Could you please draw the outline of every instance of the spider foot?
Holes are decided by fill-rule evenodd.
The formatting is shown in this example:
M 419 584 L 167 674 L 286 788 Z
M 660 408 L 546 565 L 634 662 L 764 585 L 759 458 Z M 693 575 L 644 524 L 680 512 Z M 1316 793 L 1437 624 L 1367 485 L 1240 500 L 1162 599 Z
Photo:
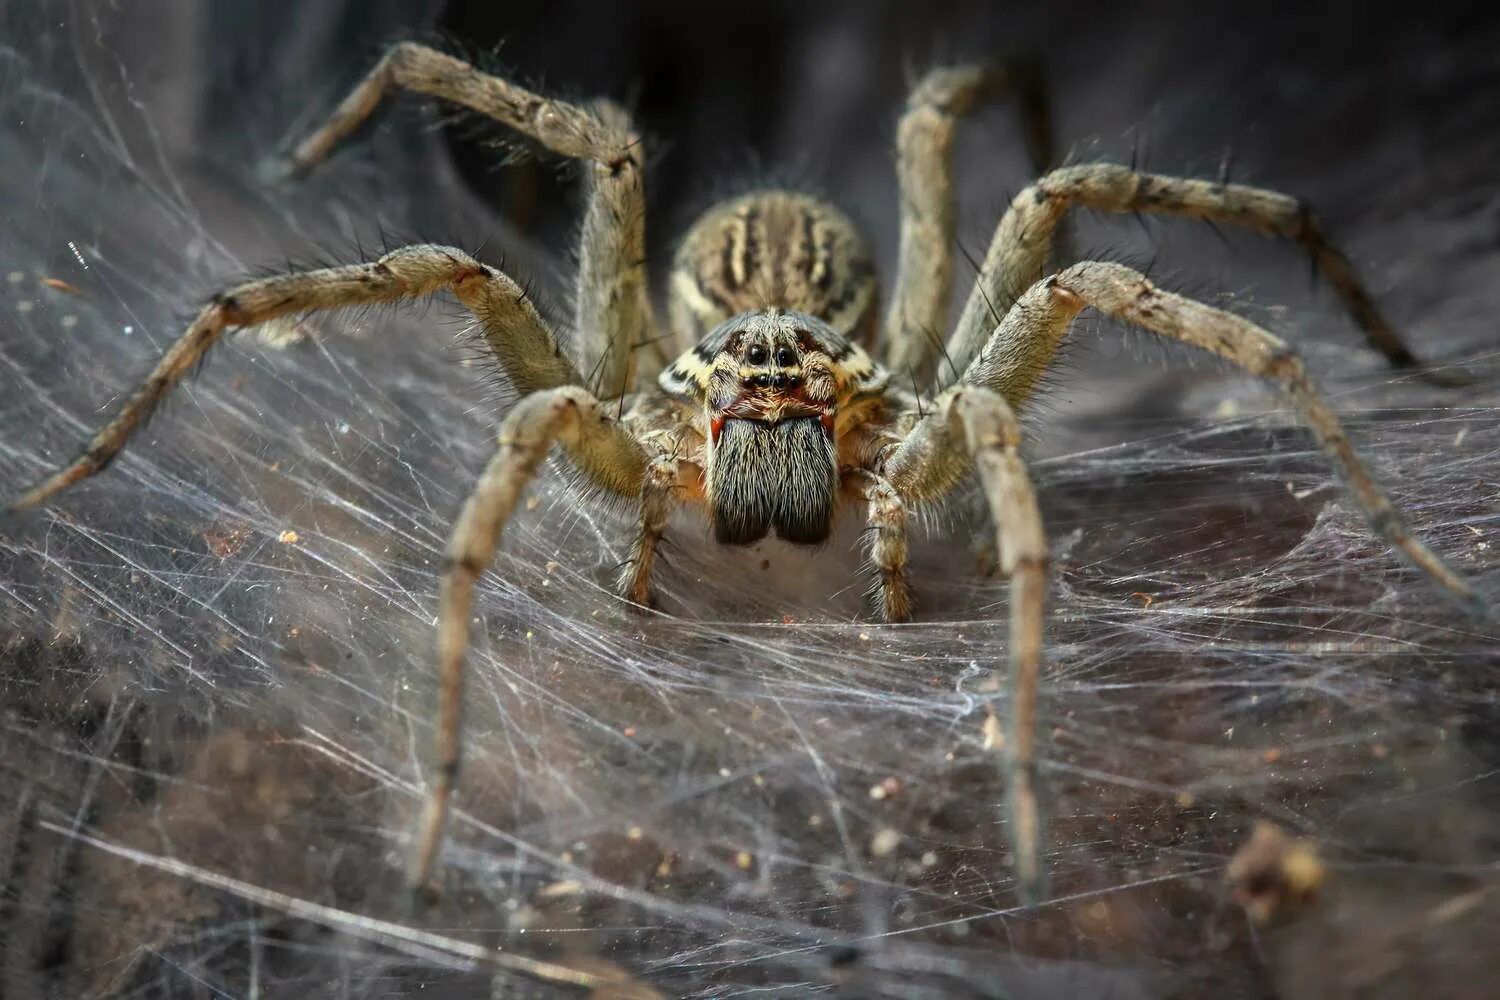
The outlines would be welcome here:
M 262 159 L 255 166 L 254 171 L 255 179 L 260 185 L 268 187 L 277 187 L 302 178 L 309 172 L 309 165 L 302 164 L 290 157 L 281 155 L 274 155 Z
M 620 595 L 626 603 L 628 610 L 632 613 L 644 616 L 652 615 L 659 610 L 649 593 L 640 598 L 629 593 L 621 593 Z
M 435 885 L 429 884 L 413 885 L 407 884 L 405 888 L 403 908 L 403 916 L 408 920 L 415 921 L 426 915 L 438 906 L 442 899 L 442 893 Z
M 907 622 L 911 619 L 912 603 L 911 591 L 903 573 L 899 572 L 882 573 L 875 597 L 878 612 L 885 623 L 892 624 Z
M 632 559 L 620 567 L 615 582 L 614 590 L 630 607 L 632 611 L 639 613 L 649 613 L 655 609 L 650 584 L 650 555 L 655 553 L 647 553 L 647 560 L 643 560 L 638 552 Z
M 1470 387 L 1488 382 L 1494 382 L 1494 378 L 1487 378 L 1458 365 L 1448 365 L 1438 368 L 1423 364 L 1417 369 L 1416 374 L 1422 381 L 1437 387 L 1449 389 Z
M 1476 591 L 1469 594 L 1463 599 L 1462 604 L 1469 615 L 1477 621 L 1488 622 L 1495 620 L 1495 610 L 1484 596 Z

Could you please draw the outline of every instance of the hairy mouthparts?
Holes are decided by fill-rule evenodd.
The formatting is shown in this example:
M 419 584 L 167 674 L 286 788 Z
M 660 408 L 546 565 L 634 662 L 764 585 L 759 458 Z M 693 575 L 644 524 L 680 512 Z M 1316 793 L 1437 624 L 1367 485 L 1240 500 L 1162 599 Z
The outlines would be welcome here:
M 833 442 L 817 416 L 770 422 L 735 419 L 725 421 L 710 461 L 709 495 L 716 538 L 722 544 L 746 545 L 759 540 L 774 530 L 777 536 L 791 543 L 813 545 L 824 543 L 831 531 L 837 491 L 836 456 Z

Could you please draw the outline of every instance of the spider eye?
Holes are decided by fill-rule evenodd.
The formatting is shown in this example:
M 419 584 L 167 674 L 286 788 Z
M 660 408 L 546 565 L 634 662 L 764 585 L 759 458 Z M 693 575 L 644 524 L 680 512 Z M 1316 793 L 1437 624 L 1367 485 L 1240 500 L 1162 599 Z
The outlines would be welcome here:
M 776 362 L 779 367 L 790 367 L 797 361 L 796 354 L 790 348 L 782 347 L 776 351 Z
M 748 351 L 746 356 L 749 363 L 757 365 L 762 364 L 767 360 L 768 354 L 767 348 L 763 345 L 758 344 L 751 347 Z

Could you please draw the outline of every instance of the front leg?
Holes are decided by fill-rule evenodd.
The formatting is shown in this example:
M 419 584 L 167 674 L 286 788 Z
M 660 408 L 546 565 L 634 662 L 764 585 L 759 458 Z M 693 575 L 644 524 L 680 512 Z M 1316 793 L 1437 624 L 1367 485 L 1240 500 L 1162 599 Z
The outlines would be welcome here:
M 1001 394 L 979 385 L 960 384 L 937 397 L 932 409 L 880 463 L 885 480 L 909 503 L 937 499 L 951 491 L 971 469 L 977 469 L 989 511 L 995 522 L 1000 571 L 1010 579 L 1009 662 L 1011 683 L 1005 756 L 1007 795 L 1006 812 L 1020 898 L 1028 905 L 1038 902 L 1045 890 L 1046 876 L 1042 866 L 1043 824 L 1039 802 L 1035 748 L 1049 549 L 1036 498 L 1020 450 L 1023 432 L 1014 413 Z
M 303 173 L 327 157 L 334 147 L 363 123 L 389 94 L 401 89 L 442 98 L 495 120 L 540 143 L 553 153 L 582 162 L 587 188 L 587 205 L 579 236 L 574 323 L 579 339 L 574 355 L 591 388 L 604 399 L 626 395 L 634 381 L 634 353 L 641 348 L 655 351 L 655 324 L 647 289 L 645 241 L 644 146 L 625 109 L 602 99 L 582 106 L 547 97 L 480 70 L 465 61 L 423 45 L 407 42 L 393 46 L 320 128 L 303 140 L 291 155 L 292 169 Z
M 471 634 L 473 590 L 490 563 L 520 495 L 556 442 L 598 482 L 627 497 L 640 493 L 648 455 L 632 433 L 608 415 L 593 395 L 575 385 L 535 393 L 520 401 L 502 423 L 497 450 L 462 509 L 448 541 L 441 591 L 438 636 L 438 719 L 435 734 L 434 775 L 428 791 L 408 875 L 412 889 L 427 891 L 445 833 L 451 795 L 460 769 L 465 659 Z
M 639 532 L 633 545 L 631 558 L 622 569 L 618 585 L 621 595 L 636 605 L 649 607 L 651 595 L 650 581 L 659 548 L 671 511 L 677 505 L 676 494 L 680 466 L 676 456 L 659 454 L 647 467 L 642 487 L 642 499 Z
M 884 478 L 872 475 L 863 493 L 868 505 L 867 523 L 870 540 L 868 557 L 875 573 L 870 595 L 885 622 L 901 622 L 909 619 L 911 611 L 911 597 L 905 570 L 908 552 L 907 511 L 905 502 L 892 484 Z

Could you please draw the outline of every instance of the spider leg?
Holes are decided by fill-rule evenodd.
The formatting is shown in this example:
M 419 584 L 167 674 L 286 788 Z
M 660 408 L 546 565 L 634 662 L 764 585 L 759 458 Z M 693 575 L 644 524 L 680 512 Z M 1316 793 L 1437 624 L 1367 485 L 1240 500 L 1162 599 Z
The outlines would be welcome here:
M 609 101 L 596 101 L 585 107 L 548 98 L 480 70 L 460 59 L 419 44 L 407 42 L 394 45 L 336 109 L 328 121 L 299 144 L 291 156 L 293 168 L 303 172 L 316 164 L 372 114 L 385 96 L 400 88 L 449 100 L 505 124 L 557 154 L 584 162 L 589 195 L 580 236 L 574 323 L 580 341 L 574 353 L 580 367 L 603 399 L 624 395 L 634 383 L 634 351 L 649 345 L 653 358 L 661 361 L 647 285 L 645 241 L 644 147 L 625 110 Z
M 583 381 L 519 286 L 506 275 L 453 248 L 421 244 L 399 249 L 372 262 L 273 277 L 240 285 L 216 296 L 198 315 L 114 418 L 92 438 L 82 456 L 12 503 L 11 510 L 41 504 L 60 491 L 104 469 L 171 390 L 194 368 L 229 329 L 254 326 L 287 315 L 421 298 L 446 290 L 452 291 L 479 320 L 499 362 L 521 392 Z
M 643 607 L 650 605 L 650 581 L 661 539 L 664 535 L 670 513 L 679 504 L 675 492 L 678 486 L 679 462 L 672 454 L 659 454 L 650 461 L 644 474 L 641 491 L 642 500 L 639 532 L 634 543 L 631 559 L 622 569 L 618 585 L 620 593 L 628 600 Z
M 1021 296 L 964 373 L 962 384 L 989 386 L 1009 399 L 1023 398 L 1051 358 L 1078 313 L 1086 307 L 1168 338 L 1213 352 L 1240 368 L 1278 384 L 1312 431 L 1379 537 L 1430 576 L 1452 597 L 1483 617 L 1486 603 L 1465 580 L 1411 534 L 1386 494 L 1377 486 L 1333 413 L 1319 396 L 1293 347 L 1246 319 L 1157 288 L 1138 272 L 1114 263 L 1084 261 L 1034 285 Z
M 908 502 L 936 499 L 951 490 L 971 467 L 976 467 L 996 530 L 1001 572 L 1010 579 L 1009 660 L 1011 687 L 1005 749 L 1007 814 L 1019 893 L 1024 903 L 1031 906 L 1044 896 L 1046 876 L 1041 864 L 1042 821 L 1037 789 L 1035 745 L 1047 583 L 1048 545 L 1038 505 L 1020 450 L 1023 434 L 1013 411 L 1000 394 L 982 386 L 965 384 L 948 389 L 881 465 L 884 478 Z
M 1316 219 L 1300 200 L 1277 192 L 1247 186 L 1149 174 L 1109 163 L 1066 167 L 1051 172 L 1016 196 L 1001 220 L 948 347 L 957 371 L 962 371 L 983 346 L 999 317 L 1044 274 L 1055 228 L 1070 208 L 1079 207 L 1108 212 L 1157 212 L 1246 227 L 1263 234 L 1291 239 L 1303 246 L 1365 334 L 1368 343 L 1386 357 L 1393 367 L 1418 368 L 1420 362 L 1384 317 L 1359 280 L 1348 258 L 1328 241 Z M 1012 405 L 1018 405 L 1034 384 L 1034 378 L 1003 389 Z M 1427 372 L 1428 378 L 1445 383 L 1462 383 L 1463 379 Z M 945 372 L 941 384 L 958 381 L 956 372 Z
M 905 572 L 908 552 L 907 507 L 894 485 L 882 477 L 874 476 L 864 490 L 864 496 L 868 504 L 867 523 L 871 533 L 869 559 L 876 572 L 872 595 L 884 621 L 891 622 L 908 621 L 911 611 L 911 594 Z
M 931 381 L 942 344 L 942 331 L 947 328 L 953 275 L 954 216 L 955 212 L 951 153 L 958 120 L 970 113 L 981 98 L 1015 92 L 1020 99 L 1024 132 L 1036 170 L 1048 170 L 1054 162 L 1050 120 L 1038 68 L 1030 61 L 1014 60 L 1006 64 L 945 67 L 929 71 L 911 91 L 897 130 L 897 161 L 901 215 L 899 266 L 882 336 L 888 369 L 910 373 L 924 386 Z
M 580 387 L 569 386 L 538 392 L 521 400 L 503 421 L 498 437 L 499 447 L 468 498 L 449 537 L 441 590 L 438 641 L 439 679 L 439 710 L 435 740 L 435 773 L 427 794 L 408 877 L 413 889 L 426 890 L 443 839 L 451 794 L 460 767 L 464 671 L 475 583 L 489 565 L 521 493 L 555 443 L 561 443 L 573 454 L 612 455 L 617 468 L 617 493 L 639 494 L 648 463 L 646 452 L 632 434 L 612 418 L 593 396 Z

